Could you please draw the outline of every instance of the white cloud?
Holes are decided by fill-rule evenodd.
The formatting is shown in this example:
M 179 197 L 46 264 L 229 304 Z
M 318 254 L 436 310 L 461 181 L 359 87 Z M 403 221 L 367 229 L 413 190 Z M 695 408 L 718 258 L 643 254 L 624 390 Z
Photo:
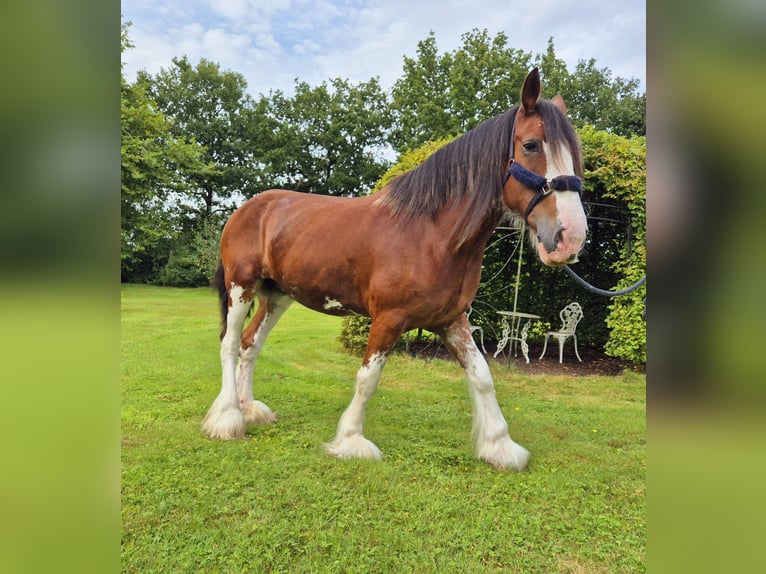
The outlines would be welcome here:
M 236 62 L 244 49 L 250 45 L 251 41 L 249 37 L 238 34 L 232 34 L 221 29 L 213 29 L 205 32 L 202 38 L 202 49 L 207 53 L 216 54 L 222 59 L 229 61 Z
M 180 56 L 177 45 L 165 37 L 145 32 L 139 26 L 130 30 L 131 39 L 136 46 L 123 56 L 126 61 L 125 70 L 127 78 L 133 76 L 140 70 L 144 70 L 151 74 L 156 74 L 163 67 L 167 68 L 171 63 L 173 57 Z
M 278 12 L 290 8 L 291 0 L 207 0 L 206 4 L 208 5 L 210 10 L 223 18 L 237 22 L 241 22 L 250 18 L 269 18 Z
M 403 56 L 415 57 L 417 45 L 433 29 L 440 52 L 455 50 L 462 44 L 461 36 L 473 29 L 487 29 L 491 37 L 504 31 L 511 47 L 535 54 L 545 52 L 549 36 L 553 36 L 558 56 L 565 60 L 572 71 L 578 60 L 595 58 L 597 67 L 609 67 L 615 76 L 636 77 L 645 83 L 645 2 L 614 2 L 610 0 L 542 0 L 533 6 L 489 0 L 363 0 L 165 0 L 159 3 L 142 0 L 123 0 L 123 18 L 135 22 L 129 34 L 136 47 L 124 55 L 128 77 L 143 68 L 152 73 L 170 65 L 172 57 L 186 54 L 193 63 L 203 57 L 244 75 L 254 96 L 276 88 L 291 93 L 295 77 L 314 86 L 333 77 L 344 77 L 355 83 L 378 76 L 387 88 L 401 75 Z
M 304 57 L 313 55 L 321 51 L 321 46 L 317 43 L 310 40 L 306 40 L 293 45 L 292 48 L 296 55 Z
M 272 34 L 261 33 L 255 36 L 255 43 L 258 47 L 271 54 L 277 56 L 281 54 L 283 50 L 279 42 L 274 37 Z
M 212 12 L 227 19 L 234 20 L 244 18 L 248 13 L 249 6 L 247 0 L 214 0 L 209 2 L 209 6 Z

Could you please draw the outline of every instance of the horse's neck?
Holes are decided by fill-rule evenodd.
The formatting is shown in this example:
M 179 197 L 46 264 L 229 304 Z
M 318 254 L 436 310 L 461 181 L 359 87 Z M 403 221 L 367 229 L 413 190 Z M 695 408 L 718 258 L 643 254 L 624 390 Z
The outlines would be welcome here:
M 445 220 L 449 221 L 449 225 L 445 225 L 446 232 L 443 238 L 452 251 L 461 251 L 474 254 L 478 249 L 482 254 L 487 242 L 502 218 L 503 212 L 499 209 L 493 209 L 486 213 L 480 221 L 470 221 L 469 208 L 464 205 L 459 204 L 445 209 Z

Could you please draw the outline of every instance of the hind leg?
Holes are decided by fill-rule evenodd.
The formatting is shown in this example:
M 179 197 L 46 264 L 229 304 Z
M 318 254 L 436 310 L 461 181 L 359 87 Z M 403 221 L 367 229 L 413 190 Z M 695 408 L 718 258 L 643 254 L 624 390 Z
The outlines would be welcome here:
M 265 341 L 272 329 L 292 302 L 291 298 L 282 292 L 275 289 L 269 290 L 262 288 L 258 292 L 258 298 L 259 302 L 257 312 L 242 335 L 236 379 L 240 408 L 243 413 L 247 423 L 262 424 L 268 424 L 276 422 L 277 418 L 267 405 L 260 401 L 254 400 L 253 385 L 253 375 L 255 363 L 263 347 Z
M 251 299 L 247 297 L 245 289 L 237 285 L 232 285 L 229 290 L 229 297 L 231 304 L 226 317 L 226 332 L 221 342 L 222 385 L 221 390 L 205 416 L 202 426 L 205 433 L 212 439 L 226 439 L 244 438 L 246 422 L 240 407 L 236 384 L 236 369 L 242 328 L 251 304 Z

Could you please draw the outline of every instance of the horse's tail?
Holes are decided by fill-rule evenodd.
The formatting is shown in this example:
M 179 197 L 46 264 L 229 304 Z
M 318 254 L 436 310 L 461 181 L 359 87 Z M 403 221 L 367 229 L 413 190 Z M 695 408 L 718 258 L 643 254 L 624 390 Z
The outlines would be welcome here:
M 224 270 L 222 262 L 220 260 L 212 282 L 212 286 L 217 289 L 219 297 L 222 322 L 220 337 L 222 340 L 226 333 L 228 309 L 228 291 L 225 282 Z

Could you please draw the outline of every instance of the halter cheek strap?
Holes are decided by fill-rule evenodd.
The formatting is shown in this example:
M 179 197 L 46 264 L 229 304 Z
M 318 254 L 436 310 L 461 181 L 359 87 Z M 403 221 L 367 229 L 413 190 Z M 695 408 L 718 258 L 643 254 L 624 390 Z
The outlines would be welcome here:
M 582 183 L 579 177 L 571 175 L 561 175 L 549 180 L 542 176 L 525 168 L 514 160 L 514 148 L 515 122 L 511 137 L 511 150 L 509 162 L 509 167 L 506 172 L 503 184 L 504 187 L 509 178 L 513 177 L 523 185 L 535 191 L 535 195 L 529 203 L 524 214 L 524 220 L 528 225 L 528 218 L 534 207 L 545 197 L 553 191 L 572 191 L 582 195 Z

